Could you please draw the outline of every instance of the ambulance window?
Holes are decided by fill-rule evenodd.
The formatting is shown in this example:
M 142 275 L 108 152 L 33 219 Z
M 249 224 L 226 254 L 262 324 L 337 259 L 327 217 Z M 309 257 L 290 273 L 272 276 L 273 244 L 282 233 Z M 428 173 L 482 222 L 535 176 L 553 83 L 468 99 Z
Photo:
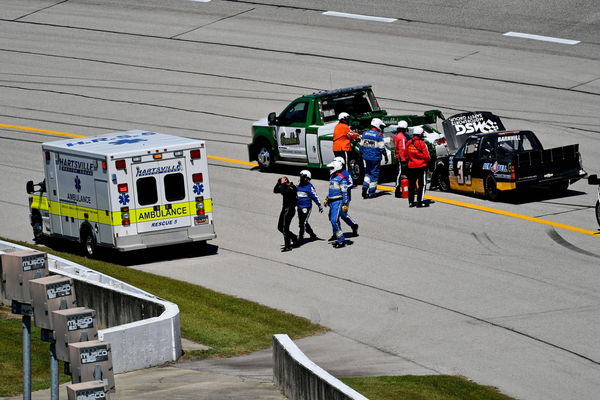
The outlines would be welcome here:
M 165 196 L 166 200 L 170 202 L 184 199 L 186 195 L 185 191 L 185 187 L 183 174 L 179 173 L 169 174 L 164 177 L 164 184 Z
M 152 177 L 139 178 L 136 183 L 137 195 L 138 201 L 140 205 L 146 205 L 155 204 L 158 200 L 156 178 Z

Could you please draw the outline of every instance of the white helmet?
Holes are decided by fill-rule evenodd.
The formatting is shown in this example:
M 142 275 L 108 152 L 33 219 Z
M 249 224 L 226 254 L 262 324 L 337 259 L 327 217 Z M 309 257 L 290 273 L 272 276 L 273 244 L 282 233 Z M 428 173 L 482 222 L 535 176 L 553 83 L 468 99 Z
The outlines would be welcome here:
M 305 178 L 311 179 L 311 175 L 310 171 L 306 170 L 301 170 L 303 171 L 300 171 L 299 175 L 302 179 L 302 177 L 307 177 Z
M 377 118 L 373 118 L 370 125 L 377 128 L 381 130 L 382 128 L 386 126 L 386 125 L 381 119 Z
M 422 136 L 424 133 L 424 131 L 422 127 L 418 126 L 413 129 L 413 135 L 415 135 Z
M 345 165 L 345 159 L 343 157 L 339 156 L 334 158 L 334 161 L 338 161 L 343 165 Z
M 398 122 L 397 129 L 403 128 L 404 129 L 408 128 L 408 123 L 406 121 L 402 120 Z
M 349 114 L 345 112 L 341 112 L 338 116 L 338 120 L 341 120 L 339 121 L 346 119 L 347 119 L 351 116 Z
M 343 164 L 338 160 L 334 160 L 326 166 L 330 168 L 330 172 L 333 173 L 339 171 L 341 171 L 343 168 Z

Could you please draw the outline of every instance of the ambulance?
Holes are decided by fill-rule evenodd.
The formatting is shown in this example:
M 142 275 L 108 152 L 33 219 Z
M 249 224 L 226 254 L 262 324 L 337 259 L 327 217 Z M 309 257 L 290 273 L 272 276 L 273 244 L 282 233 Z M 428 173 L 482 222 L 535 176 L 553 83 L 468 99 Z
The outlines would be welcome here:
M 87 256 L 94 257 L 99 247 L 114 248 L 122 252 L 172 244 L 210 240 L 216 237 L 213 222 L 212 202 L 209 182 L 206 146 L 204 141 L 140 130 L 132 130 L 78 139 L 68 139 L 43 143 L 42 148 L 45 179 L 40 183 L 27 182 L 31 224 L 35 239 L 39 241 L 46 237 L 56 237 L 78 242 Z

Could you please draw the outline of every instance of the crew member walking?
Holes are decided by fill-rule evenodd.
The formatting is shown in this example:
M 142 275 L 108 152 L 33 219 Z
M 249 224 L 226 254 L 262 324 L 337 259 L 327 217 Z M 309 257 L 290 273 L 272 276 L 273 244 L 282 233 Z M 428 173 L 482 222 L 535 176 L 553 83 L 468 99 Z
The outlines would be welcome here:
M 348 183 L 347 190 L 347 204 L 349 208 L 351 200 L 351 192 L 354 185 L 353 180 L 350 174 L 346 168 L 344 160 L 342 157 L 335 157 L 333 161 L 338 161 L 342 164 L 342 168 L 340 172 L 343 174 Z M 359 225 L 354 222 L 347 212 L 341 212 L 340 215 L 340 219 L 342 220 L 352 229 L 354 238 L 359 236 L 358 231 Z M 337 239 L 334 234 L 328 241 L 333 241 Z
M 393 139 L 395 148 L 394 155 L 397 162 L 397 172 L 395 193 L 395 197 L 401 198 L 402 196 L 401 180 L 406 177 L 408 167 L 407 164 L 407 159 L 404 154 L 404 150 L 407 142 L 410 138 L 409 134 L 407 133 L 408 125 L 406 121 L 402 120 L 398 124 L 396 130 L 396 134 Z
M 323 213 L 323 207 L 319 199 L 314 187 L 311 183 L 311 173 L 307 170 L 302 170 L 300 173 L 300 182 L 297 187 L 298 209 L 299 226 L 298 243 L 302 244 L 305 232 L 309 234 L 311 240 L 319 239 L 312 229 L 308 221 L 312 208 L 313 201 L 318 207 L 320 213 Z
M 371 122 L 371 129 L 363 133 L 361 140 L 360 151 L 365 164 L 365 175 L 363 183 L 362 196 L 364 199 L 374 197 L 379 178 L 381 159 L 383 155 L 386 165 L 389 161 L 384 144 L 384 139 L 382 130 L 386 126 L 380 118 L 374 118 Z
M 336 239 L 332 245 L 336 248 L 340 248 L 346 246 L 346 241 L 340 225 L 340 217 L 348 211 L 348 199 L 347 194 L 348 182 L 344 175 L 341 171 L 343 167 L 339 160 L 333 160 L 328 166 L 330 169 L 330 179 L 328 196 L 325 201 L 325 206 L 329 206 L 329 217 L 333 232 Z
M 292 250 L 292 245 L 296 245 L 298 240 L 296 235 L 292 233 L 289 229 L 291 222 L 294 216 L 297 203 L 297 187 L 286 177 L 284 176 L 279 178 L 273 190 L 274 193 L 281 193 L 283 201 L 278 223 L 278 230 L 284 235 L 284 246 L 281 251 L 283 252 Z
M 426 143 L 421 139 L 424 132 L 421 127 L 415 127 L 413 133 L 413 138 L 406 143 L 404 154 L 408 161 L 409 197 L 409 207 L 425 207 L 429 206 L 423 200 L 425 190 L 425 176 L 427 169 L 428 162 L 430 161 L 430 155 Z M 417 198 L 415 203 L 415 193 Z
M 338 117 L 339 122 L 336 125 L 334 129 L 332 150 L 333 150 L 335 156 L 343 157 L 346 165 L 349 161 L 350 154 L 352 150 L 351 140 L 358 139 L 359 137 L 358 133 L 352 131 L 349 125 L 349 114 L 345 112 L 341 112 Z

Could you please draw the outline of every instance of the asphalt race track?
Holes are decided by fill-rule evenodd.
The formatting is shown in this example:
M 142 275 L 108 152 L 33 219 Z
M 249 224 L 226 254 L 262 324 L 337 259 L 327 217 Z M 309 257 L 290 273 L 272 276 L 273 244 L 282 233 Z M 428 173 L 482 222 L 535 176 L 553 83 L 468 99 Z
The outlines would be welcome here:
M 3 0 L 0 9 L 0 174 L 2 183 L 0 236 L 31 241 L 25 181 L 42 179 L 41 142 L 62 138 L 55 131 L 86 136 L 136 128 L 205 139 L 211 156 L 246 161 L 251 122 L 283 108 L 293 97 L 319 90 L 371 83 L 381 105 L 391 113 L 419 113 L 436 107 L 448 115 L 468 110 L 488 110 L 502 116 L 508 128 L 534 130 L 547 148 L 579 142 L 585 171 L 600 174 L 600 12 L 593 0 L 547 2 L 541 1 L 373 1 L 369 2 L 265 0 L 249 1 L 68 0 L 62 1 Z M 165 250 L 141 258 L 136 268 L 185 280 L 304 316 L 345 336 L 403 358 L 435 373 L 460 374 L 522 400 L 597 399 L 600 388 L 600 236 L 594 216 L 595 188 L 580 180 L 561 198 L 546 192 L 501 203 L 457 194 L 432 192 L 432 196 L 501 210 L 496 214 L 437 200 L 427 209 L 409 209 L 406 202 L 387 195 L 365 202 L 356 195 L 349 212 L 360 225 L 359 234 L 347 248 L 335 250 L 324 239 L 281 254 L 282 236 L 275 230 L 282 197 L 271 192 L 277 178 L 283 174 L 297 176 L 298 168 L 283 168 L 273 173 L 262 173 L 245 163 L 209 160 L 217 236 L 200 257 L 180 257 Z M 332 235 L 327 218 L 315 212 L 309 220 L 321 238 Z M 397 19 L 391 23 L 325 15 L 326 10 Z M 526 33 L 581 42 L 570 44 L 502 35 L 508 32 Z M 323 198 L 328 184 L 322 178 L 313 182 Z M 560 226 L 508 215 L 505 211 L 564 225 Z

